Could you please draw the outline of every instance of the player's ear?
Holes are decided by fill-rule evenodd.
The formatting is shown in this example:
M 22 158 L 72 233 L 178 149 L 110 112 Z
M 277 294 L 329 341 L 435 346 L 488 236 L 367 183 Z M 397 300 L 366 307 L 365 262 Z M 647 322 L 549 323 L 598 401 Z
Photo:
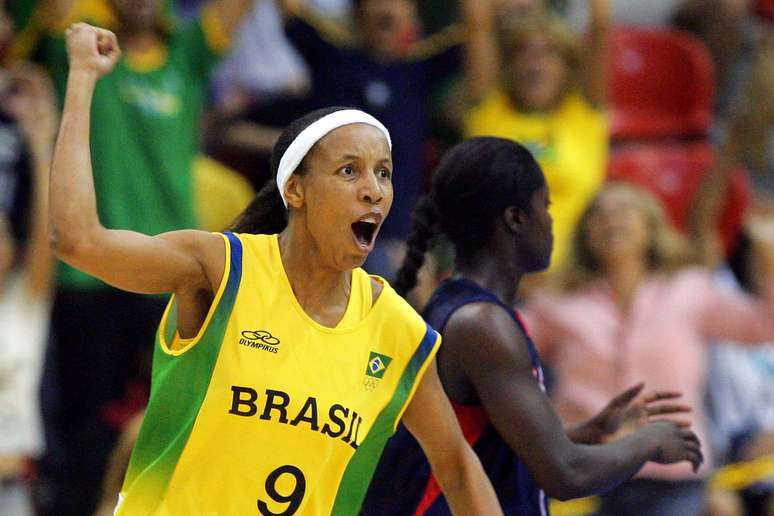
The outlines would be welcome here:
M 502 217 L 507 228 L 514 233 L 522 232 L 524 226 L 527 222 L 525 213 L 521 210 L 513 206 L 509 206 L 504 211 Z
M 291 207 L 298 209 L 303 206 L 305 198 L 305 191 L 303 177 L 297 174 L 292 174 L 286 183 L 284 189 L 285 198 L 289 207 Z

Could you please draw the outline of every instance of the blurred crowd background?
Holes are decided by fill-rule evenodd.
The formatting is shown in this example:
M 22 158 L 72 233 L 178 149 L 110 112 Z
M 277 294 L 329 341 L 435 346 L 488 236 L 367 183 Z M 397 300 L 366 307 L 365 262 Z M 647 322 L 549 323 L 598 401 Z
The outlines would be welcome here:
M 97 85 L 92 112 L 92 155 L 99 212 L 103 225 L 155 234 L 181 228 L 225 229 L 269 178 L 269 154 L 282 127 L 302 113 L 327 105 L 359 106 L 384 122 L 393 136 L 395 203 L 365 268 L 390 279 L 400 263 L 413 209 L 443 151 L 468 136 L 493 135 L 517 140 L 537 155 L 550 187 L 555 247 L 550 270 L 523 281 L 519 307 L 550 371 L 550 392 L 566 425 L 591 417 L 616 393 L 643 380 L 647 390 L 679 390 L 694 408 L 690 418 L 705 447 L 706 465 L 695 475 L 685 466 L 645 467 L 637 478 L 600 498 L 599 514 L 720 515 L 774 515 L 774 467 L 739 470 L 734 484 L 710 482 L 715 469 L 734 462 L 774 463 L 774 1 L 757 0 L 0 0 L 0 473 L 0 515 L 111 515 L 130 439 L 148 394 L 153 335 L 166 300 L 120 292 L 52 259 L 46 232 L 47 176 L 68 72 L 63 33 L 72 22 L 84 21 L 116 31 L 124 53 L 116 69 Z M 453 266 L 448 244 L 438 240 L 411 301 L 419 309 Z

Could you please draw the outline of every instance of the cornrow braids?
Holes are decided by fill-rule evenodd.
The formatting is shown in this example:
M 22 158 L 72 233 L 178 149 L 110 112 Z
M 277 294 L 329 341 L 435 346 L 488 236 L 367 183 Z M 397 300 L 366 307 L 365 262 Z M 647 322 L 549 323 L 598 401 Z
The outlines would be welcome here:
M 281 159 L 288 148 L 303 130 L 314 122 L 327 115 L 338 111 L 353 108 L 336 106 L 315 110 L 291 122 L 280 135 L 272 150 L 271 161 L 271 169 L 272 177 L 243 212 L 237 218 L 230 230 L 234 232 L 258 234 L 274 234 L 283 231 L 287 225 L 288 212 L 283 202 L 276 184 L 277 173 Z M 293 173 L 302 175 L 306 172 L 305 161 L 302 161 Z
M 429 247 L 431 240 L 436 234 L 438 230 L 438 213 L 434 199 L 430 196 L 425 196 L 418 203 L 412 215 L 412 228 L 406 244 L 406 254 L 403 262 L 396 275 L 394 286 L 395 290 L 403 297 L 416 286 L 418 272 L 425 260 L 425 254 Z

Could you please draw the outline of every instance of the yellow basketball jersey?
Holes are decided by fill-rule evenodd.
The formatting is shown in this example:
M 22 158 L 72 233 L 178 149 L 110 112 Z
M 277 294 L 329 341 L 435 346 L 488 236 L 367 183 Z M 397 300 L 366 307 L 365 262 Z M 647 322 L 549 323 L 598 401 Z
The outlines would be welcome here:
M 360 269 L 353 271 L 349 305 L 340 325 L 331 329 L 313 321 L 298 304 L 282 265 L 277 235 L 224 235 L 227 251 L 223 280 L 199 334 L 180 348 L 170 346 L 176 335 L 176 305 L 173 297 L 161 322 L 154 356 L 152 389 L 146 416 L 128 468 L 117 511 L 119 515 L 357 514 L 386 440 L 390 437 L 440 343 L 440 338 L 385 281 L 381 295 L 371 307 L 370 277 Z

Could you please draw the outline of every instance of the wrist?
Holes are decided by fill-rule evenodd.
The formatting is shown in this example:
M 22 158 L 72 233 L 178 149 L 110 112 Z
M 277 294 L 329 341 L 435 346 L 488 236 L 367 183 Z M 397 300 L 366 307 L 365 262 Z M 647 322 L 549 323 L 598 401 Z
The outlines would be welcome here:
M 83 64 L 80 65 L 76 64 L 70 64 L 68 75 L 68 83 L 71 81 L 91 81 L 95 82 L 99 77 L 98 71 L 93 67 Z
M 646 440 L 648 448 L 648 455 L 651 461 L 658 461 L 663 453 L 660 436 L 661 432 L 661 428 L 659 428 L 665 424 L 662 422 L 654 422 L 649 424 L 642 429 L 646 436 Z

